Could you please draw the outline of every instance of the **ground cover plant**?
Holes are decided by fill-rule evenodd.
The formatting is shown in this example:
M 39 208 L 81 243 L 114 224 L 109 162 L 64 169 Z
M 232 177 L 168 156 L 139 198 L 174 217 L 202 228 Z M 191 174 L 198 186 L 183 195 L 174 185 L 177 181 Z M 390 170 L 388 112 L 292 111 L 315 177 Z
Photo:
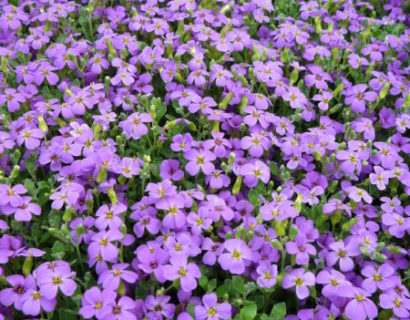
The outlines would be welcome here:
M 410 319 L 409 270 L 410 211 L 409 136 L 410 119 L 409 68 L 409 1 L 384 1 L 322 0 L 305 2 L 290 0 L 164 0 L 130 1 L 0 0 L 0 319 L 96 319 L 100 320 L 219 319 L 259 320 L 300 319 Z

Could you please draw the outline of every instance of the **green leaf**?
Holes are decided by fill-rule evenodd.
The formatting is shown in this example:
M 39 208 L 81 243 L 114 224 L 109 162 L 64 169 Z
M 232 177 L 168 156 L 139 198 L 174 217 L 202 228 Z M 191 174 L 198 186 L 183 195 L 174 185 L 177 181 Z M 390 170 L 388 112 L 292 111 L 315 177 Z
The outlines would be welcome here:
M 252 320 L 256 317 L 257 313 L 257 308 L 256 304 L 252 303 L 251 304 L 245 305 L 240 311 L 240 319 L 243 320 Z
M 217 288 L 216 292 L 218 297 L 222 298 L 225 294 L 229 294 L 229 292 L 231 288 L 231 280 L 225 280 L 225 283 Z
M 286 304 L 283 302 L 282 302 L 273 306 L 273 307 L 270 314 L 270 319 L 275 320 L 279 320 L 283 319 L 286 315 Z
M 35 197 L 37 194 L 37 189 L 33 180 L 29 179 L 25 179 L 24 181 L 24 185 L 27 190 L 28 194 L 33 197 Z
M 64 244 L 59 241 L 56 241 L 53 246 L 51 252 L 52 250 L 52 256 L 56 259 L 63 259 L 63 258 L 65 255 L 65 248 Z
M 101 168 L 98 174 L 97 178 L 97 182 L 100 183 L 104 181 L 105 181 L 105 180 L 107 176 L 107 172 L 105 168 Z
M 259 203 L 259 193 L 254 189 L 252 189 L 249 191 L 248 198 L 251 204 L 255 205 L 256 207 Z
M 165 103 L 161 102 L 158 106 L 156 110 L 156 119 L 158 123 L 163 117 L 166 113 L 167 112 L 167 108 Z
M 206 276 L 202 275 L 199 279 L 198 282 L 200 286 L 203 290 L 207 291 L 208 285 L 208 280 Z
M 186 310 L 187 310 L 188 313 L 193 317 L 194 317 L 194 313 L 195 305 L 193 303 L 189 303 Z
M 36 172 L 35 163 L 35 159 L 32 155 L 25 160 L 25 168 L 33 179 L 37 178 L 36 177 L 35 172 Z
M 209 281 L 208 286 L 208 292 L 210 292 L 214 291 L 215 287 L 216 289 L 217 283 L 216 279 L 211 279 L 213 280 Z
M 245 288 L 244 281 L 241 277 L 235 276 L 234 275 L 232 283 L 234 290 L 242 294 L 245 292 Z
M 33 264 L 33 257 L 31 256 L 27 256 L 24 261 L 22 269 L 23 269 L 23 274 L 26 276 L 31 273 L 31 271 Z
M 256 283 L 251 281 L 251 282 L 246 283 L 244 287 L 245 291 L 246 296 L 247 295 L 256 290 L 257 288 L 257 287 Z

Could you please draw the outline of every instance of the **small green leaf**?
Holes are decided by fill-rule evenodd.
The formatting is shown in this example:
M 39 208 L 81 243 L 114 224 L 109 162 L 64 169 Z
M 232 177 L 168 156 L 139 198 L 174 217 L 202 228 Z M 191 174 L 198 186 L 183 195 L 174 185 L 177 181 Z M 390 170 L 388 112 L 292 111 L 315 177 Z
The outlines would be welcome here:
M 208 280 L 206 276 L 202 275 L 201 278 L 199 278 L 198 282 L 200 286 L 203 290 L 207 291 L 208 285 Z
M 33 180 L 29 179 L 25 179 L 24 181 L 24 185 L 27 190 L 28 194 L 33 197 L 35 197 L 37 193 L 37 189 Z
M 241 294 L 243 294 L 245 291 L 244 281 L 241 277 L 235 276 L 233 279 L 232 283 L 234 290 L 240 293 Z
M 59 241 L 56 241 L 53 246 L 51 252 L 52 252 L 52 256 L 56 259 L 63 259 L 63 258 L 65 255 L 65 248 L 64 244 Z
M 259 201 L 259 193 L 254 189 L 252 189 L 249 191 L 248 198 L 251 204 L 255 205 L 256 206 L 258 205 Z
M 270 319 L 275 320 L 279 320 L 283 319 L 286 315 L 286 304 L 283 302 L 282 302 L 273 306 L 273 307 L 270 314 Z
M 105 181 L 105 180 L 107 176 L 107 172 L 105 168 L 101 168 L 98 174 L 97 178 L 97 182 L 100 183 L 104 181 Z
M 30 255 L 25 258 L 22 269 L 23 269 L 23 274 L 26 276 L 30 274 L 33 264 L 33 257 Z
M 256 304 L 252 303 L 251 304 L 245 305 L 240 311 L 240 319 L 243 320 L 252 320 L 256 317 L 257 313 L 257 308 Z
M 35 159 L 32 155 L 25 160 L 25 168 L 33 179 L 37 178 L 36 177 L 35 172 L 36 172 L 35 163 Z
M 161 102 L 157 107 L 156 112 L 156 119 L 158 123 L 163 117 L 166 113 L 167 112 L 167 108 L 165 103 Z

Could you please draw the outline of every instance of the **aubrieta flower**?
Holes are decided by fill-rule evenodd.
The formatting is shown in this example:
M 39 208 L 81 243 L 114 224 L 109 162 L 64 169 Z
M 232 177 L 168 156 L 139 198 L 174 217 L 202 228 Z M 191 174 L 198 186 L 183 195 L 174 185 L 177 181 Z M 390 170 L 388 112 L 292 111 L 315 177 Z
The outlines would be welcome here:
M 166 295 L 162 296 L 156 296 L 148 295 L 145 300 L 144 307 L 144 311 L 148 318 L 157 319 L 161 319 L 164 317 L 168 319 L 173 317 L 175 310 L 175 305 L 169 302 L 171 297 Z
M 139 114 L 141 113 L 132 113 L 127 119 L 120 122 L 119 125 L 124 131 L 125 134 L 128 139 L 131 138 L 137 140 L 148 133 L 148 129 L 146 125 L 143 123 L 147 123 L 152 122 L 152 118 L 149 114 L 145 113 Z
M 111 270 L 106 270 L 99 276 L 98 283 L 102 285 L 104 289 L 110 290 L 114 291 L 117 290 L 120 285 L 120 281 L 123 281 L 127 283 L 131 283 L 131 284 L 135 283 L 138 277 L 136 273 L 132 271 L 126 270 L 129 264 L 123 263 L 121 264 L 117 264 L 113 265 Z
M 283 279 L 282 286 L 286 289 L 295 287 L 297 297 L 300 299 L 305 299 L 310 295 L 308 286 L 313 286 L 315 283 L 315 275 L 311 272 L 306 272 L 301 268 L 297 269 L 293 270 L 286 274 Z
M 41 296 L 47 299 L 54 299 L 57 295 L 59 289 L 65 296 L 72 296 L 74 293 L 77 287 L 76 283 L 71 279 L 76 275 L 69 270 L 57 269 L 52 270 L 41 270 L 36 273 L 37 282 L 40 288 L 40 292 Z
M 404 296 L 402 296 L 394 292 L 395 293 L 385 294 L 381 294 L 379 300 L 380 298 L 380 306 L 384 309 L 392 309 L 395 316 L 402 319 L 408 318 L 410 315 L 410 299 Z
M 212 152 L 204 150 L 202 151 L 192 149 L 184 153 L 184 157 L 188 160 L 186 167 L 188 173 L 193 176 L 197 175 L 200 170 L 207 175 L 213 172 L 215 168 L 212 161 L 216 159 L 215 155 Z
M 108 315 L 116 297 L 116 292 L 109 290 L 105 290 L 101 291 L 98 287 L 92 287 L 85 292 L 82 299 L 82 306 L 79 311 L 80 315 L 86 319 L 90 319 L 94 317 L 98 319 L 102 319 Z
M 340 296 L 345 297 L 351 299 L 347 304 L 344 310 L 344 312 L 349 319 L 359 320 L 372 319 L 376 318 L 378 314 L 376 306 L 373 301 L 369 299 L 370 293 L 362 289 L 353 286 L 347 285 L 340 288 Z
M 366 102 L 373 102 L 376 100 L 377 96 L 376 92 L 372 91 L 366 91 L 367 89 L 367 85 L 363 84 L 359 84 L 350 88 L 345 91 L 345 97 L 346 95 L 345 102 L 346 104 L 351 105 L 352 110 L 355 112 L 364 112 L 366 108 Z
M 36 283 L 34 278 L 32 275 L 28 275 L 26 278 L 21 275 L 11 275 L 6 277 L 6 281 L 13 287 L 9 288 L 6 288 L 0 291 L 0 300 L 1 304 L 8 307 L 12 305 L 18 310 L 22 310 L 24 300 L 22 299 L 25 293 L 29 290 L 36 289 Z
M 120 215 L 126 211 L 127 209 L 125 205 L 120 203 L 118 203 L 111 206 L 105 205 L 101 206 L 96 212 L 96 216 L 95 225 L 99 230 L 106 230 L 107 228 L 112 229 L 118 229 L 122 226 L 123 222 Z
M 218 261 L 222 268 L 222 269 L 227 270 L 234 274 L 243 274 L 245 270 L 246 265 L 252 260 L 253 256 L 251 251 L 247 245 L 242 240 L 238 239 L 229 239 L 224 242 L 223 246 L 226 252 L 219 254 Z
M 351 271 L 354 267 L 354 263 L 352 258 L 360 254 L 359 248 L 357 244 L 352 240 L 345 244 L 341 241 L 334 242 L 329 245 L 330 250 L 326 257 L 326 261 L 329 266 L 334 266 L 338 261 L 340 270 L 344 272 Z
M 178 279 L 180 280 L 181 288 L 186 292 L 190 292 L 194 290 L 197 286 L 197 279 L 201 277 L 201 273 L 197 265 L 193 263 L 188 263 L 187 257 L 174 257 L 170 259 L 170 264 L 166 265 L 162 267 L 163 276 L 168 280 L 172 281 Z
M 256 280 L 259 286 L 263 288 L 272 288 L 276 283 L 276 277 L 278 273 L 277 266 L 275 265 L 271 265 L 268 263 L 260 263 L 256 270 L 258 276 Z
M 343 274 L 333 269 L 328 270 L 324 270 L 319 273 L 316 278 L 316 283 L 323 285 L 322 292 L 323 295 L 331 299 L 339 296 L 341 287 L 350 285 L 350 282 L 346 280 Z
M 306 237 L 302 234 L 298 234 L 295 238 L 295 241 L 290 241 L 286 243 L 286 250 L 289 254 L 296 255 L 296 263 L 299 265 L 303 265 L 308 264 L 310 255 L 314 255 L 316 254 L 316 250 L 313 245 L 312 245 L 306 241 Z
M 225 302 L 221 303 L 218 303 L 216 294 L 210 293 L 211 294 L 206 294 L 202 297 L 202 301 L 203 305 L 197 305 L 194 310 L 195 314 L 195 318 L 199 320 L 210 320 L 227 319 L 231 317 L 232 313 L 230 304 Z

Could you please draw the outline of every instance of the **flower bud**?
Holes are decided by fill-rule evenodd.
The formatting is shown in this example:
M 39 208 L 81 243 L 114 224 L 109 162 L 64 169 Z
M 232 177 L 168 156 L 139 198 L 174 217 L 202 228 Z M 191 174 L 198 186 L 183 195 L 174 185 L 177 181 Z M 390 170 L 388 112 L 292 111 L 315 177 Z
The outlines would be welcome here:
M 44 119 L 42 115 L 39 115 L 38 118 L 39 128 L 45 135 L 48 131 L 48 128 L 47 124 Z
M 9 179 L 13 180 L 13 179 L 17 178 L 20 172 L 20 166 L 18 165 L 14 165 L 14 166 L 11 173 L 9 177 Z
M 237 195 L 240 191 L 242 183 L 243 177 L 244 176 L 237 176 L 237 178 L 235 182 L 233 187 L 232 192 L 233 195 Z

